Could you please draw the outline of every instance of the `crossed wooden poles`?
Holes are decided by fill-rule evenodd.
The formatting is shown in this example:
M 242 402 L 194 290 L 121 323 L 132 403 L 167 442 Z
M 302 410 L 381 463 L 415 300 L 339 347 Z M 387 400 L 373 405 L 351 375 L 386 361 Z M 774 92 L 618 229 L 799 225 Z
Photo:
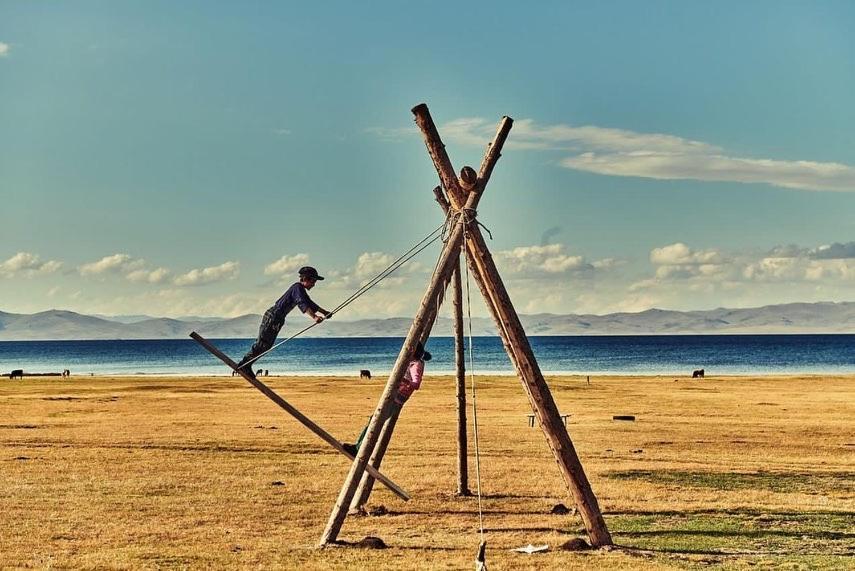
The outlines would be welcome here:
M 470 270 L 492 315 L 506 351 L 521 380 L 535 414 L 558 464 L 565 483 L 582 518 L 593 546 L 610 545 L 612 540 L 575 449 L 563 424 L 548 386 L 541 372 L 520 321 L 478 226 L 476 210 L 512 125 L 512 119 L 506 116 L 500 121 L 496 135 L 489 145 L 477 173 L 470 167 L 464 167 L 457 177 L 426 105 L 421 103 L 412 110 L 447 195 L 435 192 L 441 207 L 456 221 L 443 248 L 435 271 L 381 396 L 362 443 L 338 497 L 320 541 L 321 546 L 335 543 L 350 507 L 357 507 L 366 501 L 371 491 L 372 478 L 365 470 L 379 467 L 397 417 L 391 413 L 392 400 L 418 342 L 426 340 L 434 323 L 446 289 L 455 272 L 459 275 L 461 247 L 465 245 Z

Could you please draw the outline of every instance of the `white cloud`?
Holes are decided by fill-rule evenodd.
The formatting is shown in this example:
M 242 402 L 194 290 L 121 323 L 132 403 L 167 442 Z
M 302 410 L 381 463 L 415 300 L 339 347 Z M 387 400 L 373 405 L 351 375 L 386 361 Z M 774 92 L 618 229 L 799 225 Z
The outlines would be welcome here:
M 276 275 L 295 274 L 300 267 L 308 265 L 309 257 L 306 253 L 299 253 L 292 256 L 283 255 L 281 258 L 267 265 L 264 269 L 264 275 Z
M 11 277 L 19 274 L 29 277 L 39 274 L 53 273 L 61 267 L 63 263 L 53 260 L 42 262 L 38 255 L 27 252 L 19 252 L 0 264 L 0 276 Z
M 160 267 L 153 270 L 137 269 L 126 274 L 126 278 L 130 281 L 134 282 L 149 283 L 155 284 L 164 282 L 170 274 L 170 270 Z
M 392 255 L 381 252 L 366 252 L 361 254 L 358 258 L 354 269 L 354 273 L 357 278 L 364 279 L 369 279 L 374 277 L 387 268 L 395 259 Z
M 165 282 L 171 273 L 169 269 L 161 267 L 151 269 L 145 259 L 136 258 L 124 253 L 118 253 L 101 258 L 100 260 L 81 265 L 78 269 L 81 276 L 95 276 L 111 274 L 122 274 L 129 282 L 155 284 Z
M 730 260 L 723 256 L 719 251 L 714 249 L 702 250 L 693 250 L 683 243 L 679 242 L 652 250 L 649 257 L 650 261 L 655 267 L 655 279 L 660 280 L 683 280 L 701 276 L 707 280 L 713 279 L 719 281 L 729 279 L 735 271 Z M 631 286 L 636 289 L 647 287 L 649 285 L 645 280 Z
M 565 167 L 604 175 L 625 176 L 659 179 L 678 179 L 748 183 L 762 183 L 791 189 L 848 192 L 855 192 L 855 168 L 837 163 L 824 163 L 809 161 L 787 161 L 745 158 L 703 153 L 673 154 L 642 150 L 623 153 L 603 153 L 587 152 L 565 159 L 560 163 Z
M 721 263 L 722 259 L 720 253 L 715 250 L 692 251 L 687 245 L 678 242 L 661 248 L 654 248 L 650 254 L 650 261 L 655 265 L 690 265 L 713 264 Z
M 581 256 L 572 256 L 565 253 L 563 244 L 550 244 L 542 246 L 523 246 L 497 252 L 494 256 L 500 269 L 514 273 L 538 273 L 557 274 L 570 271 L 591 270 L 595 268 Z
M 123 270 L 132 259 L 128 254 L 117 253 L 109 256 L 106 256 L 95 262 L 84 264 L 79 267 L 80 274 L 84 276 L 93 275 L 97 275 L 110 272 L 118 272 Z
M 196 286 L 234 279 L 239 275 L 239 263 L 235 261 L 228 261 L 218 266 L 210 267 L 199 269 L 194 269 L 182 275 L 176 277 L 173 282 L 176 286 Z
M 744 261 L 725 255 L 717 249 L 695 250 L 683 243 L 678 242 L 670 245 L 652 249 L 649 256 L 654 272 L 652 277 L 643 278 L 629 285 L 627 291 L 636 295 L 638 300 L 649 299 L 664 299 L 655 293 L 684 288 L 684 292 L 707 293 L 727 288 L 735 281 L 740 280 Z
M 10 48 L 11 47 L 7 44 L 2 42 L 0 42 L 0 57 L 5 57 L 9 54 Z
M 335 287 L 355 289 L 363 286 L 383 272 L 398 258 L 388 253 L 376 251 L 377 252 L 364 252 L 358 256 L 354 266 L 342 271 L 333 270 L 328 273 Z M 416 260 L 409 260 L 382 279 L 376 287 L 387 289 L 401 286 L 407 283 L 411 275 L 427 271 L 426 267 Z
M 790 297 L 778 298 L 776 302 L 806 299 L 804 292 L 812 289 L 817 296 L 825 292 L 840 299 L 850 299 L 855 290 L 855 258 L 842 257 L 849 252 L 847 243 L 815 248 L 806 248 L 795 245 L 777 246 L 768 253 L 759 255 L 749 252 L 735 252 L 727 255 L 716 249 L 694 250 L 681 242 L 651 250 L 650 260 L 654 270 L 653 276 L 643 278 L 628 286 L 627 292 L 643 292 L 678 301 L 684 306 L 691 300 L 697 301 L 699 295 L 706 294 L 711 299 L 716 296 L 720 305 L 734 306 L 734 298 L 751 299 L 753 304 L 771 303 L 761 295 L 784 296 L 787 291 L 801 294 L 790 293 Z
M 529 119 L 516 120 L 507 148 L 562 151 L 574 154 L 561 160 L 559 164 L 567 168 L 606 175 L 649 178 L 664 180 L 692 180 L 766 184 L 791 189 L 824 191 L 855 192 L 855 168 L 841 163 L 730 156 L 719 146 L 673 135 L 658 133 L 640 133 L 627 130 L 594 126 L 575 126 L 564 124 L 540 125 Z M 495 131 L 494 122 L 479 118 L 459 118 L 442 125 L 439 130 L 446 140 L 465 145 L 484 145 L 490 141 Z M 387 139 L 396 139 L 416 132 L 413 128 L 403 129 L 370 129 L 372 133 Z
M 789 282 L 808 281 L 812 282 L 829 281 L 851 282 L 855 286 L 855 258 L 837 259 L 814 259 L 802 257 L 777 258 L 773 257 L 766 257 L 746 265 L 743 271 L 743 275 L 746 280 L 758 282 Z

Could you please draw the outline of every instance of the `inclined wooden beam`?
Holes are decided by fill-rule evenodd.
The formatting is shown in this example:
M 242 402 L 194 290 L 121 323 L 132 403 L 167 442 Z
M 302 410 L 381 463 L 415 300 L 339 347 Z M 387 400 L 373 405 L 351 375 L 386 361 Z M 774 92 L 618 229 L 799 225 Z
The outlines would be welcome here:
M 335 542 L 360 481 L 377 444 L 382 426 L 388 415 L 390 403 L 418 342 L 426 330 L 432 326 L 437 314 L 439 301 L 451 276 L 463 239 L 463 224 L 456 224 L 452 230 L 451 234 L 443 249 L 436 269 L 403 345 L 371 420 L 362 444 L 338 497 L 320 541 L 321 547 Z M 477 200 L 478 192 L 471 192 L 465 205 L 470 208 Z
M 303 414 L 265 384 L 256 378 L 250 376 L 237 368 L 237 364 L 229 357 L 210 342 L 194 331 L 189 336 L 212 354 L 220 359 L 253 386 L 311 431 L 329 444 L 340 453 L 353 460 L 354 456 L 347 452 L 338 440 Z M 371 468 L 372 475 L 379 480 L 403 500 L 408 501 L 411 497 L 402 489 L 380 472 Z

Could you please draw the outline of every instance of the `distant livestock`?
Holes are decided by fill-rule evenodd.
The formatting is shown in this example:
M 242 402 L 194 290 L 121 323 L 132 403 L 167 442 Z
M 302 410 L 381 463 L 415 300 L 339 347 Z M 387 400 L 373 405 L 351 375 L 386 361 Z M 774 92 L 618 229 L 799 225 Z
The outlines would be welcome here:
M 372 377 L 371 376 L 370 370 L 360 370 L 360 379 L 369 379 L 369 381 Z
M 692 374 L 692 378 L 704 378 L 704 369 L 699 369 L 701 370 L 694 370 Z
M 70 370 L 66 369 L 64 369 L 62 373 L 62 377 L 70 377 Z
M 15 379 L 15 378 L 22 379 L 23 377 L 23 371 L 22 369 L 18 369 L 16 370 L 12 370 L 10 374 L 9 375 L 10 380 Z

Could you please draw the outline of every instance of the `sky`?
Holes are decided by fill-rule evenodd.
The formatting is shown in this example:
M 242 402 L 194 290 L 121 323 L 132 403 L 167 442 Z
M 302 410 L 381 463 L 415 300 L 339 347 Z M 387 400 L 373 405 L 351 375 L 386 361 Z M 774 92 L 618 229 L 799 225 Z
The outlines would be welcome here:
M 519 313 L 607 313 L 654 308 L 689 310 L 819 301 L 855 301 L 855 34 L 855 5 L 850 2 L 494 2 L 299 2 L 36 2 L 1 0 L 0 22 L 0 312 L 29 313 L 55 308 L 103 315 L 232 316 L 262 312 L 295 280 L 298 267 L 311 264 L 328 278 L 311 292 L 318 304 L 332 308 L 444 221 L 431 192 L 438 179 L 409 109 L 427 103 L 455 167 L 478 165 L 502 115 L 516 122 L 479 207 L 479 219 L 492 233 L 489 245 Z M 348 308 L 342 319 L 413 315 L 427 285 L 441 246 L 436 243 Z

